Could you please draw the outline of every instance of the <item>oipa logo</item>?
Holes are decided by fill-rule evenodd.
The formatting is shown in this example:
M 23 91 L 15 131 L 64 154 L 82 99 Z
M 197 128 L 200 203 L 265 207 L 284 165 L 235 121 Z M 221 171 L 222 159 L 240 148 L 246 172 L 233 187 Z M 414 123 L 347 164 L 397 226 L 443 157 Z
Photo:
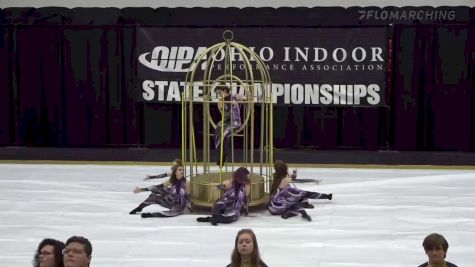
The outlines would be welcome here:
M 195 58 L 207 49 L 207 47 L 198 47 L 196 50 L 194 47 L 186 46 L 173 46 L 169 47 L 163 46 L 157 46 L 152 51 L 140 55 L 138 59 L 140 63 L 149 68 L 152 69 L 163 72 L 188 72 Z M 271 61 L 274 55 L 273 49 L 269 47 L 261 47 L 258 52 L 254 52 L 254 51 L 255 47 L 250 47 L 253 53 L 244 55 L 251 61 L 255 61 L 254 55 L 258 55 L 263 61 Z M 239 50 L 234 47 L 231 47 L 230 52 L 231 61 L 243 61 L 243 56 Z M 221 48 L 213 54 L 213 62 L 223 62 L 225 57 L 225 49 Z M 206 61 L 207 60 L 209 53 L 208 53 L 201 58 L 201 69 L 204 70 Z
M 167 72 L 187 72 L 189 69 L 193 61 L 195 56 L 201 54 L 207 47 L 199 47 L 195 54 L 195 49 L 193 47 L 185 46 L 176 46 L 168 47 L 162 46 L 158 46 L 153 49 L 151 53 L 149 52 L 140 55 L 138 59 L 140 63 L 147 67 L 158 71 Z

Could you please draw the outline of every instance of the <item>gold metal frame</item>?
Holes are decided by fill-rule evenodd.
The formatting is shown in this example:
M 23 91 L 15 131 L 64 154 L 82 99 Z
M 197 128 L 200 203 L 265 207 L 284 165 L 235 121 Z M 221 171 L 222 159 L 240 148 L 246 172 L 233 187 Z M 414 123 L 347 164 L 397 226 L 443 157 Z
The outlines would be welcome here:
M 251 49 L 241 44 L 232 41 L 233 33 L 227 29 L 223 34 L 224 42 L 212 45 L 196 56 L 186 76 L 186 82 L 185 91 L 182 95 L 182 160 L 187 166 L 185 172 L 190 177 L 192 188 L 191 200 L 194 205 L 205 207 L 210 207 L 219 196 L 215 186 L 232 177 L 235 166 L 247 167 L 251 173 L 251 183 L 250 206 L 265 205 L 272 175 L 273 151 L 273 97 L 270 76 L 264 61 Z M 211 129 L 216 129 L 216 124 L 212 119 L 210 105 L 216 103 L 217 99 L 213 98 L 213 89 L 219 84 L 226 84 L 231 88 L 242 87 L 247 100 L 241 101 L 245 106 L 242 125 L 231 133 L 231 153 L 230 164 L 219 164 L 219 172 L 212 172 L 210 160 Z M 199 159 L 196 145 L 194 115 L 203 117 L 203 145 Z M 259 148 L 255 149 L 255 109 L 256 105 L 260 105 L 260 117 L 258 121 L 260 128 Z M 234 137 L 243 137 L 243 151 L 241 160 L 236 160 L 234 152 Z M 218 53 L 224 53 L 224 67 L 220 71 L 214 67 Z M 233 70 L 233 63 L 241 62 L 245 67 L 236 72 L 244 77 L 237 77 Z M 203 87 L 202 99 L 195 97 L 195 87 Z M 194 105 L 202 105 L 202 114 L 195 113 Z M 243 62 L 234 60 L 233 55 L 238 57 Z M 254 160 L 255 152 L 259 153 L 258 159 Z M 221 144 L 221 159 L 223 149 Z

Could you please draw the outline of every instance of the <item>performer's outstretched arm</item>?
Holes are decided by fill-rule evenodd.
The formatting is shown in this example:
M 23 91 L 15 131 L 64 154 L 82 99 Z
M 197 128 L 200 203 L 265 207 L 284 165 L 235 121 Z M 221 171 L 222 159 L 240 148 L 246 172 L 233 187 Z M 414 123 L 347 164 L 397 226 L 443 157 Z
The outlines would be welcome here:
M 133 191 L 134 193 L 138 193 L 148 191 L 156 192 L 169 186 L 170 184 L 170 182 L 169 181 L 165 181 L 164 183 L 157 185 L 142 188 L 138 187 L 135 187 Z
M 145 176 L 144 181 L 147 180 L 160 178 L 164 178 L 170 176 L 171 174 L 170 170 L 169 172 L 164 173 L 156 175 L 146 175 L 146 178 Z

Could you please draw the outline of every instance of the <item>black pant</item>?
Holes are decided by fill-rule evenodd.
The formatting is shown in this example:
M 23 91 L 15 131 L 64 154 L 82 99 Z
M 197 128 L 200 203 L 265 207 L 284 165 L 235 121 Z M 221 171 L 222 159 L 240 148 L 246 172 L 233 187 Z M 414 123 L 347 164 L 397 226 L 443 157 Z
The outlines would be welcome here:
M 214 223 L 231 223 L 237 221 L 239 217 L 239 215 L 223 216 L 226 210 L 224 209 L 226 208 L 224 203 L 218 202 L 216 203 L 215 203 L 213 207 L 212 212 L 211 222 Z

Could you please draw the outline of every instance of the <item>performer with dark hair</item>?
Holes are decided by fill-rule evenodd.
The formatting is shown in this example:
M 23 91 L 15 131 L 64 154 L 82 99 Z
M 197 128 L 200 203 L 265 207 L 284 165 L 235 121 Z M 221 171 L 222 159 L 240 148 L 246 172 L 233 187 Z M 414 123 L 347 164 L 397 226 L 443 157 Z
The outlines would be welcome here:
M 214 140 L 215 148 L 217 151 L 218 156 L 217 165 L 221 165 L 228 159 L 231 143 L 231 132 L 239 128 L 242 124 L 239 101 L 245 100 L 244 96 L 237 94 L 232 94 L 229 87 L 223 86 L 219 86 L 215 88 L 216 93 L 220 96 L 220 100 L 218 100 L 218 108 L 220 112 L 223 119 L 217 124 L 214 135 Z M 221 139 L 223 139 L 223 157 L 221 162 L 220 146 L 221 144 Z M 221 135 L 223 130 L 223 138 Z
M 159 185 L 142 188 L 136 187 L 133 191 L 134 193 L 138 193 L 146 191 L 151 191 L 151 193 L 147 199 L 129 213 L 130 214 L 135 214 L 142 211 L 146 207 L 152 204 L 158 204 L 169 209 L 168 211 L 157 212 L 153 213 L 142 213 L 141 218 L 154 217 L 173 217 L 184 213 L 186 208 L 192 209 L 189 196 L 190 190 L 190 184 L 184 176 L 184 169 L 182 165 L 178 165 L 173 167 L 170 179 Z
M 332 199 L 332 194 L 324 194 L 316 192 L 312 192 L 299 189 L 290 185 L 292 178 L 289 176 L 287 164 L 283 161 L 277 160 L 274 164 L 275 173 L 274 174 L 273 181 L 270 192 L 271 196 L 270 202 L 268 204 L 268 210 L 274 215 L 280 215 L 284 219 L 301 214 L 304 219 L 311 221 L 311 217 L 306 213 L 305 208 L 313 208 L 313 206 L 308 203 L 308 199 Z
M 171 176 L 172 171 L 174 166 L 183 166 L 182 160 L 177 158 L 173 160 L 171 169 L 170 170 L 170 171 L 160 174 L 156 175 L 145 175 L 147 176 L 143 179 L 144 181 L 152 179 L 160 178 L 164 178 L 170 176 Z
M 247 215 L 248 196 L 250 191 L 250 184 L 249 171 L 243 167 L 239 167 L 233 174 L 232 180 L 227 180 L 217 186 L 224 191 L 223 195 L 214 203 L 212 210 L 212 216 L 196 218 L 198 222 L 211 222 L 214 226 L 218 223 L 230 223 L 238 220 L 243 208 Z

